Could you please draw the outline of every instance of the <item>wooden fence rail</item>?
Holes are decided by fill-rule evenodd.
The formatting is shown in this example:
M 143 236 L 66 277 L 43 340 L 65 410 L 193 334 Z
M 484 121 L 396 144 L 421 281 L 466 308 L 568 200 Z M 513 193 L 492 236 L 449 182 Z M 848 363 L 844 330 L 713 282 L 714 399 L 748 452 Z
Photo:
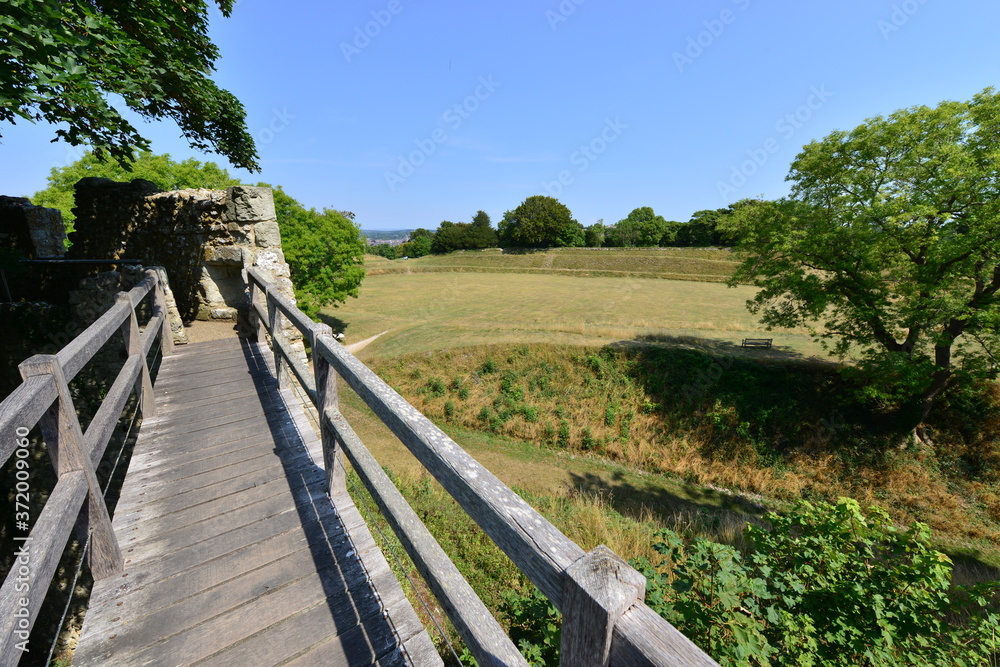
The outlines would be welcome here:
M 563 614 L 561 664 L 583 667 L 610 665 L 713 665 L 717 664 L 670 624 L 644 605 L 645 578 L 603 545 L 587 553 L 544 518 L 344 348 L 332 336 L 329 327 L 311 321 L 255 269 L 249 269 L 251 315 L 260 341 L 270 335 L 279 384 L 286 387 L 293 372 L 320 414 L 324 460 L 331 494 L 344 490 L 342 451 L 348 458 L 480 665 L 525 665 L 525 660 L 404 500 L 338 410 L 335 378 L 338 373 L 501 549 Z M 285 319 L 302 333 L 312 350 L 313 373 L 293 354 L 285 333 Z
M 153 416 L 156 410 L 146 356 L 158 337 L 163 355 L 171 353 L 173 344 L 161 280 L 162 269 L 148 269 L 145 278 L 132 291 L 119 293 L 114 305 L 55 355 L 35 355 L 18 366 L 24 380 L 0 405 L 0 466 L 16 453 L 19 462 L 28 455 L 26 435 L 38 424 L 57 476 L 55 486 L 27 537 L 15 537 L 17 556 L 0 590 L 0 665 L 16 665 L 22 653 L 18 646 L 25 646 L 74 525 L 81 543 L 89 539 L 89 564 L 95 580 L 122 572 L 123 561 L 95 472 L 130 394 L 136 393 L 143 417 Z M 127 359 L 85 432 L 81 429 L 68 384 L 118 330 L 122 333 Z M 26 465 L 18 468 L 16 495 L 15 509 L 27 508 L 30 491 Z M 135 307 L 152 293 L 152 317 L 140 335 Z

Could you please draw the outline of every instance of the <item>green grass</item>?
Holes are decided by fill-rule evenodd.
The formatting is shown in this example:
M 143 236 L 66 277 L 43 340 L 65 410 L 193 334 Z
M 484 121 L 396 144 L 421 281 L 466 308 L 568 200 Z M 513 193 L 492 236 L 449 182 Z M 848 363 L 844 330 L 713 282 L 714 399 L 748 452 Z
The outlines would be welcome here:
M 475 272 L 502 272 L 560 274 L 580 276 L 633 277 L 662 278 L 716 282 L 723 282 L 731 275 L 737 263 L 730 250 L 711 248 L 570 248 L 506 251 L 496 248 L 481 250 L 459 251 L 443 255 L 432 255 L 414 259 L 389 261 L 379 258 L 365 264 L 370 276 L 391 273 Z
M 744 286 L 729 288 L 725 284 L 641 278 L 573 277 L 559 275 L 511 273 L 416 273 L 367 276 L 358 297 L 336 309 L 324 311 L 324 317 L 336 330 L 345 332 L 347 344 L 389 331 L 358 355 L 364 358 L 374 354 L 388 356 L 489 343 L 560 343 L 589 345 L 627 342 L 660 337 L 686 337 L 688 344 L 728 349 L 738 348 L 743 337 L 774 337 L 774 350 L 732 351 L 757 357 L 815 357 L 823 352 L 804 329 L 766 331 L 745 308 L 745 302 L 755 294 L 755 288 Z

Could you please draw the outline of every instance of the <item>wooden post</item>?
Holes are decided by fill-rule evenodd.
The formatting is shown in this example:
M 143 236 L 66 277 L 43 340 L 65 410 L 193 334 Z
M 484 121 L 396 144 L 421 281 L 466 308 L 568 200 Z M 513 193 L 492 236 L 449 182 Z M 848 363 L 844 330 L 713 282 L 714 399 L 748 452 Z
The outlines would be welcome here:
M 606 546 L 601 545 L 574 562 L 564 572 L 563 595 L 563 615 L 560 664 L 584 667 L 606 667 L 609 663 L 612 635 L 617 620 L 634 605 L 644 601 L 646 579 Z
M 139 399 L 143 417 L 153 417 L 156 413 L 156 407 L 148 364 L 143 354 L 141 338 L 139 332 L 135 309 L 131 307 L 130 296 L 125 292 L 119 292 L 116 296 L 116 303 L 124 303 L 129 306 L 129 316 L 120 327 L 124 340 L 124 346 L 128 356 L 137 355 L 141 356 L 141 367 L 140 374 L 136 381 L 135 390 Z
M 162 314 L 163 320 L 161 324 L 160 340 L 161 352 L 163 356 L 168 356 L 173 353 L 173 346 L 174 348 L 172 329 L 166 303 L 164 282 L 166 274 L 165 269 L 158 267 L 150 270 L 156 277 L 156 283 L 154 287 L 154 312 L 157 311 Z
M 320 336 L 327 336 L 327 343 L 333 343 L 332 330 L 327 324 L 317 324 L 311 330 L 312 359 L 317 397 L 317 409 L 320 422 L 324 464 L 328 494 L 332 497 L 346 491 L 346 473 L 344 468 L 342 447 L 328 421 L 326 415 L 328 409 L 339 410 L 337 387 L 337 375 L 328 360 L 319 352 L 316 342 Z
M 82 537 L 90 536 L 89 562 L 95 581 L 121 572 L 123 567 L 123 560 L 99 484 L 89 456 L 84 450 L 84 438 L 66 380 L 56 356 L 52 355 L 36 355 L 19 364 L 19 369 L 23 379 L 39 375 L 52 375 L 59 396 L 38 423 L 42 436 L 50 451 L 57 453 L 53 458 L 58 478 L 75 471 L 82 471 L 87 478 L 88 494 L 81 516 Z
M 271 294 L 275 287 L 269 284 L 266 288 L 266 298 L 274 358 L 275 373 L 278 381 L 279 390 L 290 387 L 290 380 L 287 362 L 283 359 L 278 341 L 284 342 L 283 319 L 280 311 L 274 301 Z
M 255 339 L 260 343 L 266 344 L 266 330 L 262 324 L 258 313 L 255 306 L 259 300 L 258 296 L 262 291 L 255 278 L 248 274 L 249 288 L 249 317 Z M 265 297 L 266 302 L 266 292 L 264 292 Z

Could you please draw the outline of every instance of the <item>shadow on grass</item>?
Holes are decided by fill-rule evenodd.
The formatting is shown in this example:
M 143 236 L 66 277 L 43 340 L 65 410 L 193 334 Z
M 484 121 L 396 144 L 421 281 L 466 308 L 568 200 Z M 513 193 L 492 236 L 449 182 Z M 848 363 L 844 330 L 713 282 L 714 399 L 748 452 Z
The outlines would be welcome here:
M 343 320 L 326 312 L 320 312 L 318 316 L 319 321 L 324 324 L 330 326 L 334 334 L 346 333 L 349 324 Z
M 743 359 L 760 361 L 795 362 L 819 368 L 836 368 L 841 364 L 819 357 L 805 355 L 788 346 L 781 345 L 780 338 L 774 338 L 768 331 L 754 337 L 760 338 L 771 337 L 773 342 L 771 348 L 748 348 L 742 346 L 742 338 L 738 341 L 729 339 L 683 335 L 653 334 L 640 336 L 633 340 L 619 341 L 609 344 L 612 349 L 633 348 L 647 346 L 660 346 L 691 350 L 715 356 L 735 356 Z

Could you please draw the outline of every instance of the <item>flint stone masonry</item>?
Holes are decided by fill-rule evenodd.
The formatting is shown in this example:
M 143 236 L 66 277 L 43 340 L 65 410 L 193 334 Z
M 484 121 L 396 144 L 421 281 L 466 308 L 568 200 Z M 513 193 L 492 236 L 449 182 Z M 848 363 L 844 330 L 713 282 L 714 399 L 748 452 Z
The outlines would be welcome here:
M 66 235 L 61 213 L 58 209 L 48 208 L 33 205 L 28 198 L 0 196 L 0 247 L 11 249 L 20 256 L 31 259 L 64 257 L 66 251 L 65 244 Z
M 144 278 L 147 269 L 156 270 L 160 283 L 163 287 L 166 307 L 174 344 L 186 344 L 188 341 L 165 268 L 156 266 L 148 267 L 124 265 L 115 270 L 102 272 L 81 280 L 78 289 L 69 292 L 69 301 L 74 322 L 88 324 L 94 321 L 114 304 L 118 293 L 132 289 Z M 152 315 L 149 300 L 144 300 L 137 313 L 141 321 L 145 321 Z
M 217 319 L 234 320 L 245 330 L 249 311 L 246 269 L 255 266 L 266 272 L 284 296 L 294 301 L 290 272 L 281 249 L 281 238 L 270 187 L 233 186 L 224 191 L 197 189 L 161 192 L 150 182 L 137 179 L 129 183 L 120 183 L 101 178 L 84 178 L 76 186 L 76 230 L 72 235 L 71 257 L 137 258 L 147 265 L 162 265 L 169 275 L 178 310 L 184 321 Z

